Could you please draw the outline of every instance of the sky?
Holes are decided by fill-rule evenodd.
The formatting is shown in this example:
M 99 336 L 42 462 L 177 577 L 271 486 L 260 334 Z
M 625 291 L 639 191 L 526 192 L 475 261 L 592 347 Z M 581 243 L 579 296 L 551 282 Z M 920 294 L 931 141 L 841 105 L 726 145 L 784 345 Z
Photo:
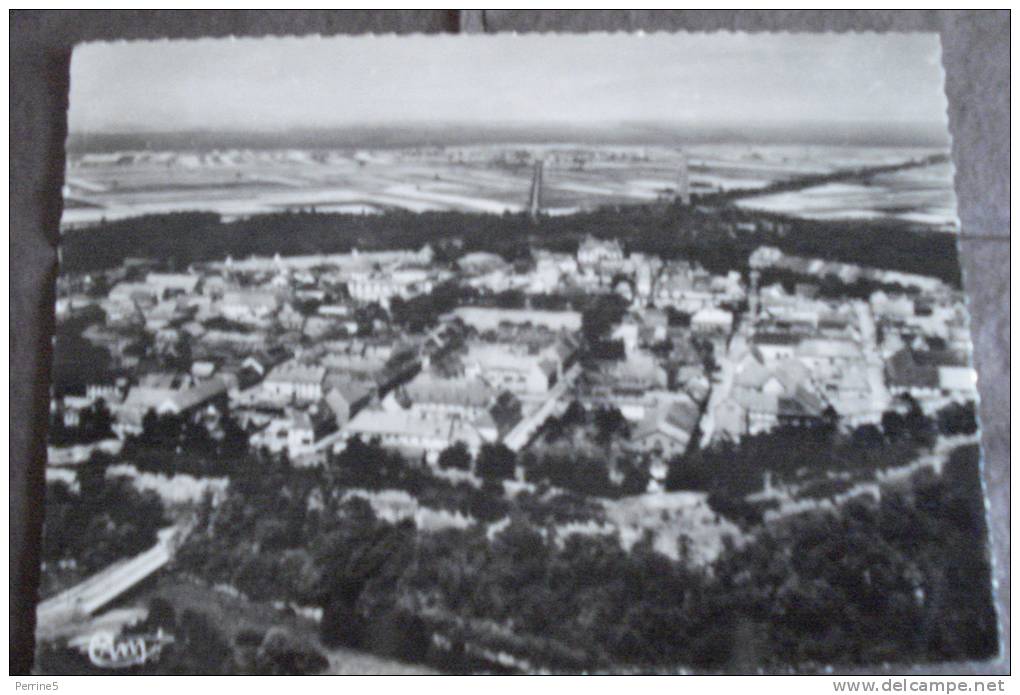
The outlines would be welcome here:
M 86 44 L 75 49 L 72 60 L 69 128 L 72 133 L 106 133 L 130 131 L 251 130 L 267 131 L 413 122 L 456 123 L 608 123 L 642 121 L 683 124 L 904 123 L 945 124 L 946 115 L 939 42 L 936 34 L 658 34 L 443 36 L 223 39 Z

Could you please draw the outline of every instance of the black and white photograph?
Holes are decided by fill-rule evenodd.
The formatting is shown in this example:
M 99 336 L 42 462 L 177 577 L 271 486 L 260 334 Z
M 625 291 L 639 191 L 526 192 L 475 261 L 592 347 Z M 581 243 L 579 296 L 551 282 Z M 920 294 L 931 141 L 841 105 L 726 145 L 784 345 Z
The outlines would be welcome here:
M 977 416 L 978 391 L 958 247 L 960 230 L 938 33 L 621 33 L 592 34 L 388 35 L 95 42 L 75 46 L 71 60 L 35 649 L 35 674 L 227 675 L 482 674 L 833 674 L 987 661 L 1000 653 Z

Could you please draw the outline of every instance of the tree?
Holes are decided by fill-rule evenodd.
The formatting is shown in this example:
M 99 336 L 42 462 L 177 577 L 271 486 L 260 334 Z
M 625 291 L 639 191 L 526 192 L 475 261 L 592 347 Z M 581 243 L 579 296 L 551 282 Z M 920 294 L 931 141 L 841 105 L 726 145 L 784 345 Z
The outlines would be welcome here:
M 629 436 L 629 426 L 625 418 L 620 410 L 613 406 L 600 408 L 596 411 L 594 420 L 597 431 L 596 439 L 602 446 L 606 446 L 612 441 L 613 437 L 618 435 L 624 437 Z
M 80 423 L 78 429 L 78 440 L 84 443 L 94 442 L 113 436 L 112 426 L 113 422 L 113 417 L 104 399 L 100 398 L 91 406 L 81 411 L 80 416 Z
M 854 445 L 861 448 L 872 449 L 881 447 L 884 443 L 882 432 L 879 428 L 872 424 L 865 424 L 856 428 L 852 433 L 851 438 Z
M 620 322 L 626 312 L 627 306 L 627 301 L 619 295 L 615 294 L 597 295 L 582 312 L 582 334 L 589 345 L 594 345 L 604 340 L 611 330 L 613 326 Z
M 178 666 L 181 673 L 208 675 L 219 675 L 228 673 L 232 663 L 233 651 L 229 643 L 208 617 L 193 610 L 185 610 L 180 617 L 176 638 L 181 645 L 182 649 L 174 651 L 185 654 Z
M 904 416 L 894 410 L 890 410 L 883 413 L 881 420 L 881 424 L 882 430 L 890 441 L 896 441 L 902 438 L 906 431 L 906 425 Z
M 242 455 L 247 452 L 249 441 L 247 432 L 240 426 L 235 418 L 229 414 L 224 414 L 220 422 L 223 437 L 221 443 L 222 454 L 235 456 Z
M 934 422 L 925 415 L 915 399 L 909 399 L 910 406 L 904 418 L 904 426 L 906 431 L 914 442 L 923 446 L 931 446 L 934 442 L 936 434 L 936 427 Z
M 255 673 L 262 675 L 302 675 L 319 673 L 328 666 L 328 660 L 314 646 L 297 638 L 284 628 L 272 627 L 266 634 L 255 656 Z
M 586 421 L 587 413 L 583 405 L 578 400 L 572 400 L 568 407 L 560 419 L 562 424 L 566 427 L 572 427 L 583 426 Z
M 448 469 L 470 471 L 472 459 L 466 445 L 462 441 L 457 441 L 452 445 L 443 450 L 440 454 L 438 460 L 438 464 L 441 469 Z
M 977 430 L 976 411 L 974 402 L 970 401 L 964 404 L 952 403 L 937 412 L 938 429 L 941 433 L 948 436 L 957 435 L 973 435 Z
M 514 479 L 516 468 L 516 454 L 502 443 L 485 443 L 481 449 L 476 464 L 476 473 L 483 478 L 498 480 Z

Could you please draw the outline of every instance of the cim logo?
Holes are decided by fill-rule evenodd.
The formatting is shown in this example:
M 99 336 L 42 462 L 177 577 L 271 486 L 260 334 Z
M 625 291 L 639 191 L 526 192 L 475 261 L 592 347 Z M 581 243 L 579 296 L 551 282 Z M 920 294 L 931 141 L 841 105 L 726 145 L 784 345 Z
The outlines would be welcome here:
M 119 669 L 140 665 L 157 660 L 164 647 L 175 642 L 173 637 L 160 629 L 154 634 L 114 636 L 111 632 L 96 633 L 91 638 L 88 645 L 88 655 L 92 664 L 100 668 Z

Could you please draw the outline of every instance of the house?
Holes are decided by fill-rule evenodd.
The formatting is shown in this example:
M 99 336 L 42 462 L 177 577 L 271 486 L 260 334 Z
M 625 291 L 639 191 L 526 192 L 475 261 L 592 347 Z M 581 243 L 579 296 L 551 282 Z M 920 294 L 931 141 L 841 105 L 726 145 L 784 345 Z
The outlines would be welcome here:
M 497 329 L 503 324 L 542 326 L 552 331 L 564 331 L 575 332 L 581 330 L 582 320 L 581 312 L 562 310 L 564 311 L 521 309 L 507 309 L 484 307 L 459 307 L 450 312 L 452 316 L 460 319 L 465 325 L 470 326 L 481 332 Z
M 778 426 L 809 428 L 822 425 L 825 421 L 825 403 L 815 394 L 803 387 L 799 387 L 789 396 L 778 397 L 776 414 Z
M 766 432 L 783 425 L 798 426 L 813 426 L 819 422 L 828 403 L 816 389 L 810 369 L 794 357 L 767 364 L 752 352 L 737 364 L 729 396 L 717 404 L 713 414 L 716 431 L 736 441 L 744 435 Z
M 914 301 L 906 295 L 898 294 L 888 295 L 882 291 L 876 291 L 869 297 L 869 303 L 874 314 L 879 317 L 895 319 L 908 319 L 914 316 Z
M 157 375 L 162 378 L 149 379 L 131 388 L 128 392 L 123 402 L 114 407 L 117 422 L 114 428 L 119 436 L 141 432 L 144 417 L 151 410 L 160 415 L 181 415 L 193 413 L 206 406 L 226 406 L 229 385 L 223 378 L 214 378 L 188 386 L 181 386 L 173 375 Z
M 381 445 L 424 455 L 434 460 L 443 450 L 457 442 L 463 442 L 472 454 L 477 454 L 483 444 L 496 441 L 498 434 L 493 418 L 487 414 L 476 419 L 468 419 L 452 413 L 398 408 L 392 409 L 368 408 L 359 412 L 344 428 L 348 436 L 358 436 L 367 441 L 378 439 Z
M 854 341 L 842 339 L 814 338 L 801 340 L 795 350 L 796 357 L 811 368 L 817 370 L 835 367 L 844 367 L 852 363 L 862 363 L 864 358 L 860 346 Z
M 89 383 L 86 385 L 85 396 L 89 401 L 94 401 L 102 399 L 108 403 L 118 403 L 122 401 L 125 395 L 127 388 L 127 379 L 123 377 L 112 378 L 112 377 L 106 381 Z
M 801 341 L 801 337 L 788 333 L 759 333 L 754 336 L 751 341 L 753 349 L 757 351 L 765 362 L 776 362 L 794 357 L 797 348 Z
M 281 416 L 273 417 L 263 429 L 253 434 L 250 439 L 251 446 L 255 448 L 264 448 L 273 453 L 277 454 L 285 452 L 291 461 L 300 463 L 301 459 L 306 458 L 315 452 L 317 444 L 327 435 L 337 430 L 337 424 L 326 409 L 316 408 L 305 411 L 287 411 Z
M 229 388 L 228 382 L 223 378 L 214 378 L 199 382 L 189 388 L 177 390 L 168 398 L 163 401 L 157 408 L 158 414 L 182 414 L 194 411 L 198 408 L 217 402 L 225 405 Z
M 151 286 L 144 282 L 125 282 L 117 283 L 108 293 L 107 298 L 112 302 L 128 304 L 141 303 L 153 305 L 161 300 L 161 293 L 158 288 Z
M 700 410 L 693 400 L 685 397 L 680 399 L 674 399 L 649 412 L 645 419 L 636 427 L 630 438 L 630 446 L 640 451 L 653 452 L 669 458 L 684 453 L 688 447 L 700 420 Z
M 472 252 L 460 257 L 456 262 L 457 266 L 462 272 L 472 275 L 483 275 L 495 272 L 510 272 L 511 266 L 502 257 L 496 254 L 485 252 Z
M 977 377 L 976 373 L 972 368 L 964 366 L 943 365 L 938 367 L 938 382 L 941 390 L 953 394 L 976 395 L 976 389 Z
M 542 293 L 554 291 L 560 284 L 562 279 L 576 276 L 578 272 L 577 261 L 571 256 L 540 250 L 532 250 L 535 261 L 535 268 L 530 274 L 528 281 L 529 290 L 534 293 Z
M 361 380 L 347 375 L 331 373 L 326 378 L 326 391 L 324 400 L 331 410 L 338 425 L 342 427 L 355 415 L 370 403 L 376 392 L 376 386 L 374 382 Z
M 144 318 L 144 310 L 155 306 L 159 301 L 159 291 L 142 282 L 121 282 L 112 288 L 105 299 L 101 304 L 110 321 L 116 322 L 133 320 L 137 318 Z
M 351 298 L 359 302 L 376 303 L 388 308 L 390 300 L 395 297 L 406 299 L 432 291 L 433 284 L 428 271 L 418 268 L 407 268 L 391 271 L 372 270 L 353 273 L 348 279 L 347 288 Z
M 194 361 L 191 366 L 191 375 L 197 379 L 207 379 L 211 377 L 216 370 L 216 366 L 213 362 L 207 361 Z
M 262 382 L 262 390 L 270 398 L 311 402 L 320 400 L 323 396 L 323 386 L 326 374 L 326 368 L 322 366 L 308 366 L 292 360 L 281 364 L 273 368 Z
M 276 312 L 279 308 L 279 301 L 275 293 L 265 291 L 245 290 L 225 291 L 219 303 L 219 310 L 222 316 L 229 320 L 244 323 L 257 323 L 265 320 Z
M 691 320 L 691 327 L 694 332 L 711 335 L 728 335 L 732 330 L 734 318 L 731 312 L 715 308 L 703 308 L 692 315 Z
M 194 295 L 201 280 L 200 275 L 177 273 L 167 273 L 151 272 L 146 275 L 145 283 L 158 291 L 160 299 L 181 295 Z
M 499 393 L 480 377 L 465 377 L 445 378 L 428 371 L 423 371 L 402 387 L 402 392 L 412 409 L 455 413 L 468 418 L 479 417 L 484 414 Z
M 731 396 L 718 403 L 713 411 L 714 427 L 714 432 L 722 438 L 727 438 L 733 441 L 738 441 L 747 432 L 749 427 L 747 410 L 739 403 L 737 399 Z
M 592 267 L 608 262 L 618 262 L 624 260 L 624 252 L 618 240 L 605 240 L 597 239 L 589 235 L 580 243 L 577 253 L 578 265 L 582 267 Z
M 913 350 L 905 347 L 890 357 L 885 364 L 886 381 L 889 389 L 893 394 L 908 394 L 916 398 L 924 398 L 938 395 L 941 387 L 938 366 L 923 358 Z
M 517 395 L 539 395 L 547 393 L 557 382 L 563 366 L 563 361 L 555 350 L 532 352 L 525 347 L 496 343 L 473 342 L 468 345 L 467 353 L 463 358 L 466 377 L 479 377 L 495 390 L 508 390 Z
M 626 359 L 609 363 L 602 366 L 600 371 L 603 376 L 610 381 L 615 388 L 633 391 L 641 391 L 666 389 L 669 384 L 669 375 L 668 371 L 653 353 L 641 350 L 633 350 L 626 355 Z

